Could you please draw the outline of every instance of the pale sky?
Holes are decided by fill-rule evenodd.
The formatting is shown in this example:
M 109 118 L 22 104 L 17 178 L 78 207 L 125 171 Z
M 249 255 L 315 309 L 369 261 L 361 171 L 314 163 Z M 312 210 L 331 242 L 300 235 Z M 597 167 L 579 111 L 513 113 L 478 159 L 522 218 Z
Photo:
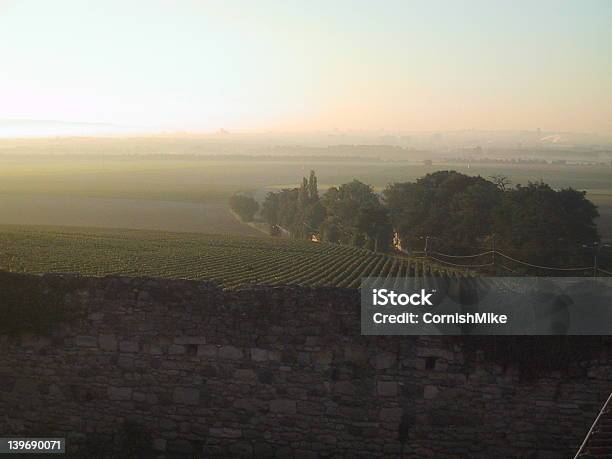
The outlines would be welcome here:
M 73 1 L 63 0 L 0 0 L 0 118 L 94 122 L 188 130 L 289 130 L 354 129 L 377 130 L 534 129 L 612 133 L 612 0 L 417 1 L 265 0 L 236 1 L 126 0 Z

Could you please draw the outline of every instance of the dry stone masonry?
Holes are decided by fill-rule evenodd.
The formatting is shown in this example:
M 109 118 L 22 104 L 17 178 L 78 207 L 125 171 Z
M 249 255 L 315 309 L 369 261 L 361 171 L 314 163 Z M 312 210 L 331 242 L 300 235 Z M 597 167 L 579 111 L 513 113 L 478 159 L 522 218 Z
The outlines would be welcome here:
M 360 335 L 358 293 L 352 290 L 254 287 L 238 291 L 223 291 L 208 282 L 139 278 L 74 278 L 65 296 L 69 306 L 81 312 L 73 322 L 56 325 L 49 336 L 0 337 L 0 430 L 4 435 L 61 436 L 68 438 L 68 450 L 74 452 L 93 440 L 115 446 L 126 422 L 140 427 L 158 457 L 400 457 L 521 457 L 548 458 L 568 457 L 575 450 L 612 387 L 612 368 L 606 351 L 568 373 L 555 372 L 531 382 L 522 382 L 516 369 L 477 359 L 468 362 L 460 340 L 441 337 L 368 337 Z M 61 283 L 61 276 L 44 276 L 44 283 L 51 291 Z

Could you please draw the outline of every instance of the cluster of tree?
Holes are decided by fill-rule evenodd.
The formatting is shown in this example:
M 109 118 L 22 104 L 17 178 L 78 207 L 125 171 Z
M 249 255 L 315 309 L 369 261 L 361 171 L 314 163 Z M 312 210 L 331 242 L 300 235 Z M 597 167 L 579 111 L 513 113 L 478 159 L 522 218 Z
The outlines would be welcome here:
M 229 201 L 230 207 L 242 220 L 246 222 L 250 222 L 254 220 L 256 214 L 259 210 L 259 205 L 255 199 L 251 197 L 240 194 L 235 194 L 231 196 Z
M 519 257 L 539 262 L 545 261 L 560 265 L 574 262 L 583 264 L 592 257 L 592 253 L 580 249 L 586 247 L 592 247 L 601 240 L 594 220 L 600 215 L 597 208 L 586 196 L 586 192 L 569 188 L 556 191 L 546 184 L 541 182 L 517 187 L 504 193 L 500 204 L 495 210 L 491 231 L 497 235 L 498 244 L 503 249 L 510 251 Z
M 584 254 L 582 246 L 591 246 L 599 240 L 595 219 L 599 215 L 596 206 L 586 198 L 586 193 L 569 188 L 556 191 L 543 182 L 510 188 L 507 179 L 501 175 L 488 180 L 481 177 L 472 177 L 452 171 L 442 171 L 427 175 L 413 183 L 397 183 L 387 186 L 383 194 L 393 225 L 404 244 L 410 247 L 423 247 L 423 239 L 428 236 L 434 249 L 457 254 L 467 254 L 492 244 L 491 238 L 495 238 L 496 248 L 509 252 L 526 260 L 565 263 Z
M 298 238 L 310 238 L 313 234 L 328 242 L 335 242 L 370 248 L 374 250 L 389 248 L 392 237 L 392 229 L 387 213 L 382 205 L 378 196 L 370 187 L 356 180 L 338 187 L 332 187 L 323 196 L 319 196 L 316 174 L 312 170 L 309 178 L 303 178 L 300 188 L 288 189 L 268 193 L 262 207 L 262 216 L 272 227 L 279 226 L 289 231 L 292 236 Z
M 295 238 L 306 238 L 310 235 L 317 232 L 325 215 L 319 195 L 316 175 L 312 170 L 309 178 L 303 178 L 301 187 L 292 189 L 284 189 L 278 192 L 269 192 L 262 206 L 262 217 L 273 227 L 278 226 L 285 229 Z
M 321 236 L 323 240 L 367 248 L 371 250 L 389 250 L 393 235 L 393 229 L 387 212 L 377 195 L 371 187 L 354 179 L 352 182 L 328 189 L 321 199 L 326 213 L 320 229 Z
M 557 191 L 542 182 L 511 188 L 506 177 L 498 176 L 489 179 L 470 176 L 453 171 L 441 171 L 428 174 L 414 182 L 388 184 L 381 197 L 369 186 L 356 180 L 330 189 L 319 198 L 316 175 L 311 171 L 309 179 L 304 178 L 301 187 L 268 193 L 262 208 L 262 216 L 268 223 L 286 228 L 296 238 L 307 238 L 316 233 L 322 240 L 381 250 L 390 249 L 395 232 L 400 239 L 403 247 L 413 250 L 422 250 L 427 238 L 436 250 L 457 254 L 468 254 L 491 243 L 494 236 L 498 248 L 520 255 L 527 260 L 568 261 L 567 253 L 572 249 L 600 241 L 594 219 L 598 216 L 597 208 L 586 198 L 585 193 L 570 188 Z

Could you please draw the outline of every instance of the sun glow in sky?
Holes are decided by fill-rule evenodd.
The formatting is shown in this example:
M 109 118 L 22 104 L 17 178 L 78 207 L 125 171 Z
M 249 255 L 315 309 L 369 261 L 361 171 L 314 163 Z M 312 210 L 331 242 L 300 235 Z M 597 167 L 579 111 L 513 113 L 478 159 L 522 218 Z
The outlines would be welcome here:
M 189 130 L 266 130 L 377 129 L 412 130 L 491 129 L 537 129 L 600 132 L 612 133 L 612 2 L 608 0 L 475 1 L 268 1 L 108 0 L 92 2 L 72 1 L 0 0 L 0 118 L 110 123 L 119 125 Z

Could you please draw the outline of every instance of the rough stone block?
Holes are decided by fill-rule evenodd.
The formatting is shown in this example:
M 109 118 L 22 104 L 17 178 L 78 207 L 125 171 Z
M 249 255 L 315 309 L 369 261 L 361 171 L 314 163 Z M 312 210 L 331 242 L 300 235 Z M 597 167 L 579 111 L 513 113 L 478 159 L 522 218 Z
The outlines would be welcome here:
M 119 345 L 119 348 L 121 352 L 134 353 L 139 351 L 139 346 L 138 342 L 130 341 L 121 341 Z
M 241 349 L 234 346 L 222 346 L 218 352 L 219 357 L 223 359 L 238 360 L 243 358 L 243 352 Z
M 297 412 L 296 405 L 296 401 L 292 400 L 284 399 L 278 399 L 270 401 L 270 410 L 272 413 L 283 414 L 294 414 Z
M 314 451 L 296 450 L 293 455 L 294 459 L 317 459 L 321 456 L 318 453 Z
M 446 349 L 442 349 L 433 347 L 421 347 L 417 349 L 417 355 L 420 357 L 433 357 L 440 358 L 444 359 L 448 361 L 453 361 L 454 355 L 452 351 Z
M 253 446 L 253 457 L 273 457 L 276 449 L 275 447 L 268 443 L 263 442 L 259 441 L 256 441 Z
M 178 404 L 197 405 L 199 402 L 200 397 L 200 393 L 198 389 L 192 388 L 175 388 L 173 392 L 173 401 Z
M 162 418 L 159 423 L 159 428 L 163 431 L 175 431 L 177 428 L 177 424 L 174 420 L 166 418 Z
M 171 355 L 176 355 L 185 354 L 186 350 L 185 346 L 181 345 L 174 344 L 170 346 L 169 345 L 168 353 Z
M 297 404 L 297 409 L 300 414 L 309 415 L 323 415 L 325 408 L 322 403 L 317 403 L 309 401 L 299 401 Z
M 98 345 L 97 338 L 92 336 L 77 336 L 76 339 L 76 345 L 80 347 L 97 347 Z
M 438 387 L 433 385 L 426 385 L 424 388 L 424 398 L 427 399 L 432 399 L 436 397 L 438 395 L 439 391 Z
M 63 398 L 63 393 L 59 386 L 56 384 L 51 384 L 49 387 L 49 395 L 53 396 L 54 397 Z
M 365 347 L 358 345 L 349 345 L 345 347 L 344 352 L 345 357 L 348 361 L 360 364 L 367 363 L 368 359 L 367 351 Z
M 153 448 L 155 451 L 159 451 L 161 452 L 166 451 L 167 441 L 166 439 L 161 438 L 157 438 L 153 440 Z
M 21 394 L 32 394 L 38 391 L 38 379 L 24 378 L 19 378 L 14 383 L 13 389 L 16 393 Z
M 313 364 L 324 365 L 330 365 L 333 359 L 333 354 L 331 351 L 323 350 L 325 351 L 320 351 L 313 353 L 312 358 L 312 360 L 311 358 Z
M 263 349 L 255 348 L 251 348 L 251 360 L 261 362 L 269 360 L 268 359 L 268 351 Z
M 230 438 L 239 438 L 243 435 L 241 429 L 225 428 L 209 428 L 209 434 L 211 437 Z
M 194 345 L 202 344 L 206 344 L 206 340 L 205 337 L 201 336 L 180 336 L 182 337 L 177 337 L 174 339 L 174 343 L 180 345 L 196 344 Z
M 386 396 L 393 397 L 398 395 L 398 386 L 397 382 L 391 381 L 378 381 L 377 386 L 377 391 L 378 395 L 388 397 Z
M 234 377 L 236 380 L 247 381 L 255 381 L 257 378 L 257 376 L 253 369 L 237 369 L 234 373 Z
M 244 410 L 250 412 L 256 411 L 258 409 L 259 403 L 257 400 L 249 399 L 238 399 L 233 404 L 234 408 Z
M 236 455 L 236 457 L 248 457 L 252 456 L 253 448 L 250 442 L 244 441 L 239 441 L 237 442 L 233 442 L 229 448 L 230 452 Z
M 28 334 L 26 334 L 21 337 L 22 342 L 22 346 L 26 347 L 29 346 L 39 349 L 43 348 L 51 344 L 51 340 L 45 337 Z
M 387 454 L 399 455 L 400 454 L 402 450 L 402 445 L 398 442 L 394 442 L 396 443 L 388 443 L 384 445 L 384 447 L 383 451 Z
M 386 369 L 390 368 L 396 364 L 397 358 L 395 354 L 389 353 L 378 353 L 373 359 L 373 364 L 375 368 L 379 370 Z
M 334 392 L 342 394 L 351 395 L 355 395 L 356 391 L 354 384 L 349 381 L 340 381 L 334 384 Z
M 114 334 L 100 334 L 98 338 L 99 345 L 100 349 L 107 351 L 116 351 L 118 347 L 118 343 Z
M 104 318 L 104 314 L 100 312 L 95 312 L 88 315 L 88 319 L 94 322 L 99 321 L 100 321 Z
M 218 351 L 218 347 L 215 345 L 209 344 L 206 344 L 202 345 L 198 345 L 197 354 L 197 356 L 207 358 L 216 358 Z
M 117 365 L 121 368 L 127 370 L 132 370 L 134 367 L 134 360 L 132 357 L 125 355 L 119 355 L 118 359 L 117 360 Z
M 130 400 L 132 395 L 132 389 L 128 387 L 108 387 L 108 395 L 110 400 Z
M 160 347 L 156 345 L 151 345 L 149 349 L 149 353 L 153 355 L 159 355 L 163 354 L 161 347 Z
M 191 442 L 187 440 L 183 439 L 174 439 L 167 442 L 167 451 L 172 453 L 176 453 L 182 455 L 191 455 L 193 452 L 193 446 Z
M 401 419 L 403 411 L 402 408 L 396 407 L 389 408 L 382 408 L 380 411 L 380 421 L 385 422 L 393 422 L 391 423 L 399 422 Z

